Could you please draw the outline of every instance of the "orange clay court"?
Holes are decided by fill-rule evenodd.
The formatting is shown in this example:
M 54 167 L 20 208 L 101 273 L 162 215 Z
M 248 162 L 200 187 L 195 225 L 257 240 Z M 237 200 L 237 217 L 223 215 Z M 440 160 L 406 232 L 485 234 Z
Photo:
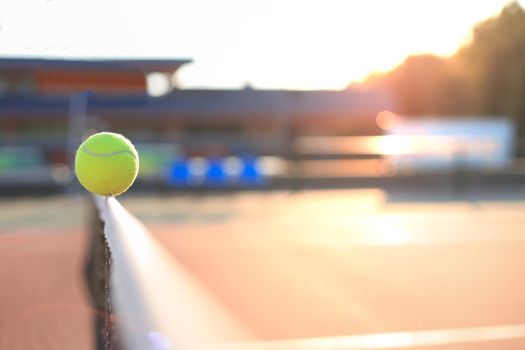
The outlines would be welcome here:
M 490 202 L 392 203 L 380 190 L 339 190 L 331 191 L 248 193 L 226 195 L 126 197 L 119 200 L 132 214 L 136 215 L 182 264 L 262 339 L 267 340 L 484 327 L 525 325 L 525 237 L 523 232 L 525 203 L 519 202 Z M 51 197 L 45 199 L 5 199 L 0 204 L 0 282 L 0 349 L 90 349 L 94 347 L 93 314 L 84 280 L 84 255 L 88 238 L 87 199 Z M 424 349 L 524 349 L 525 337 L 476 343 L 428 346 Z

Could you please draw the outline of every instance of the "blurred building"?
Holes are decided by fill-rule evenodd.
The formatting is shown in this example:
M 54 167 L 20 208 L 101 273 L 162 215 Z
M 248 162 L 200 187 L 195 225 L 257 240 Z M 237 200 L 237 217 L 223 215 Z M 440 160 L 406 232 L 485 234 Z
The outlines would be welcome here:
M 381 131 L 376 122 L 377 113 L 393 108 L 388 94 L 379 90 L 303 91 L 260 90 L 248 88 L 237 90 L 193 90 L 179 89 L 176 83 L 176 71 L 191 60 L 73 60 L 0 58 L 0 173 L 9 174 L 9 169 L 15 169 L 15 178 L 19 180 L 23 169 L 37 168 L 46 169 L 67 166 L 72 133 L 82 130 L 109 130 L 125 134 L 137 144 L 145 146 L 145 170 L 155 174 L 155 152 L 166 154 L 164 162 L 171 158 L 269 156 L 287 159 L 316 158 L 315 154 L 302 154 L 294 149 L 294 139 L 303 136 L 349 136 L 380 135 Z M 160 96 L 153 96 L 148 92 L 150 77 L 163 80 L 167 92 Z

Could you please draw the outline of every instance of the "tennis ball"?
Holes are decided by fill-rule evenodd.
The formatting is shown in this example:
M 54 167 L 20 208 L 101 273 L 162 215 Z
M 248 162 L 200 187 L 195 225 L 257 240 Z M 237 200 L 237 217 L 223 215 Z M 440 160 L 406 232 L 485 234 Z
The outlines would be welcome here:
M 138 153 L 131 142 L 123 136 L 119 134 L 107 132 L 102 132 L 93 135 L 86 139 L 79 147 L 76 153 L 75 162 L 75 170 L 77 178 L 83 187 L 89 191 L 101 195 L 118 195 L 126 191 L 133 183 L 138 173 L 139 163 Z

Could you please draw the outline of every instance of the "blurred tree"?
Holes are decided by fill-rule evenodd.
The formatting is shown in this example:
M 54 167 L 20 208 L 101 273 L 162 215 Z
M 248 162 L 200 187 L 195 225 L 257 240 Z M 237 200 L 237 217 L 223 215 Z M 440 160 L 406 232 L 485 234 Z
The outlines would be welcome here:
M 408 58 L 400 65 L 390 72 L 370 77 L 364 84 L 368 86 L 380 86 L 390 89 L 396 101 L 398 113 L 417 115 L 443 114 L 455 115 L 464 114 L 513 116 L 516 120 L 520 135 L 525 136 L 525 10 L 516 2 L 512 2 L 505 6 L 499 15 L 481 22 L 474 28 L 470 42 L 465 45 L 451 58 L 443 58 L 430 55 L 413 56 Z
M 386 83 L 393 92 L 401 113 L 416 115 L 442 114 L 454 114 L 462 111 L 464 103 L 464 99 L 459 78 L 454 72 L 449 60 L 431 55 L 422 55 L 420 56 L 412 56 L 406 59 L 404 63 L 391 72 L 387 78 Z
M 389 72 L 370 76 L 363 85 L 367 87 L 378 87 L 390 90 L 395 100 L 396 112 L 409 115 L 446 115 L 462 113 L 467 105 L 464 77 L 460 74 L 452 59 L 439 57 L 432 55 L 409 56 L 401 65 Z
M 525 10 L 516 2 L 512 2 L 505 7 L 499 15 L 482 22 L 475 27 L 470 43 L 461 48 L 454 57 L 460 69 L 460 73 L 467 84 L 466 88 L 469 96 L 466 111 L 473 113 L 499 115 L 509 115 L 515 117 L 523 134 L 525 123 Z

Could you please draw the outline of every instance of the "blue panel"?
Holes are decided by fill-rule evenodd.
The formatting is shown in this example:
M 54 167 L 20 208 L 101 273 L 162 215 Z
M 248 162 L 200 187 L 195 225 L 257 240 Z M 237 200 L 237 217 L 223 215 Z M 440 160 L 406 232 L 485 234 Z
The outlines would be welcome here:
M 259 171 L 256 163 L 257 159 L 253 157 L 243 157 L 243 168 L 240 177 L 240 181 L 242 185 L 247 186 L 259 186 L 264 184 L 266 179 Z
M 168 176 L 167 180 L 169 185 L 176 187 L 185 187 L 190 185 L 191 176 L 189 166 L 187 160 L 179 160 L 172 163 L 171 167 L 169 169 Z
M 222 159 L 210 159 L 208 165 L 208 169 L 206 174 L 205 181 L 206 185 L 213 186 L 221 186 L 225 185 L 227 181 L 227 177 L 222 164 Z

